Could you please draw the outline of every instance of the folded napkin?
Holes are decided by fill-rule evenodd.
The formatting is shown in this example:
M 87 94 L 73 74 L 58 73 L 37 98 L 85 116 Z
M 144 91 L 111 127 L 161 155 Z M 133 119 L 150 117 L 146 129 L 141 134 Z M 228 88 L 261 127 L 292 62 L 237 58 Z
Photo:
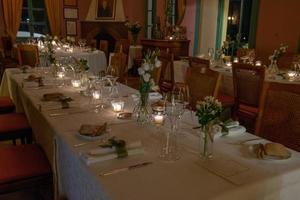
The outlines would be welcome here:
M 107 127 L 107 123 L 102 124 L 104 125 L 95 125 L 85 124 L 81 125 L 80 129 L 79 130 L 79 134 L 86 136 L 93 137 L 95 137 L 100 136 L 106 133 Z
M 237 136 L 242 134 L 246 132 L 246 128 L 240 125 L 238 121 L 230 121 L 225 124 L 225 126 L 228 130 L 228 132 L 223 132 L 219 131 L 215 134 L 215 138 L 221 137 L 224 136 Z
M 159 100 L 162 99 L 162 95 L 160 93 L 156 92 L 150 92 L 149 95 L 149 100 L 151 101 L 155 100 Z M 133 94 L 131 95 L 134 101 L 138 101 L 139 100 L 139 96 L 141 95 L 138 94 Z
M 47 93 L 43 95 L 43 100 L 46 101 L 59 101 L 63 95 L 62 93 L 55 92 L 53 93 Z
M 116 152 L 116 150 L 113 146 L 113 148 L 105 148 L 100 147 L 96 148 L 84 153 L 82 153 L 81 157 L 84 162 L 88 165 L 95 164 L 93 163 L 101 162 L 105 161 L 119 158 L 119 156 Z M 144 150 L 140 141 L 136 141 L 138 142 L 131 143 L 126 146 L 127 151 L 128 155 L 129 156 L 141 154 L 144 154 Z

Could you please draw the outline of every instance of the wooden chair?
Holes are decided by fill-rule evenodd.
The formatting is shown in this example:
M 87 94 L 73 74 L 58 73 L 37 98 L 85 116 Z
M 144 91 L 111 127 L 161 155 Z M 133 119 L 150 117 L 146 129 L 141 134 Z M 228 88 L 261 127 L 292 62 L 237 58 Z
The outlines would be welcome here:
M 11 58 L 12 56 L 13 44 L 11 38 L 8 36 L 3 36 L 2 38 L 1 36 L 2 45 L 4 52 L 4 57 L 7 58 Z
M 196 57 L 190 57 L 189 60 L 189 66 L 194 67 L 209 68 L 210 66 L 210 61 L 208 59 L 204 59 Z
M 193 66 L 195 67 L 190 67 L 187 69 L 186 80 L 186 85 L 188 89 L 189 102 L 192 109 L 195 110 L 196 105 L 198 101 L 202 100 L 207 96 L 212 96 L 217 97 L 220 83 L 221 79 L 221 74 L 208 68 L 203 68 Z
M 127 55 L 123 53 L 114 53 L 114 54 L 111 59 L 111 66 L 115 68 L 117 70 L 117 74 L 120 82 L 125 82 L 125 81 L 127 77 Z
M 265 75 L 265 71 L 264 67 L 259 66 L 255 66 L 247 64 L 239 64 L 233 63 L 233 74 L 234 96 L 235 101 L 234 110 L 234 116 L 246 127 L 249 132 L 253 132 L 254 130 L 256 120 L 258 113 L 259 102 L 262 91 Z
M 28 145 L 22 145 L 7 147 L 0 148 L 0 199 L 15 199 L 14 197 L 18 196 L 18 199 L 26 199 L 26 194 L 32 197 L 27 199 L 51 199 L 51 195 L 53 198 L 53 191 L 52 174 L 50 165 L 46 157 L 41 149 L 38 145 L 34 144 Z
M 15 106 L 13 102 L 10 97 L 6 96 L 2 96 L 1 98 L 0 96 L 0 114 L 10 113 L 14 111 L 15 110 Z
M 255 49 L 241 48 L 237 50 L 237 56 L 239 59 L 245 56 L 252 56 L 254 59 L 256 54 Z
M 31 143 L 31 135 L 32 131 L 30 126 L 25 115 L 20 113 L 11 113 L 7 114 L 4 114 L 0 115 L 0 141 L 3 141 L 12 140 L 14 145 L 16 145 L 16 139 L 21 139 L 22 144 L 29 143 Z
M 172 53 L 164 52 L 166 51 L 161 51 L 159 56 L 158 57 L 158 58 L 161 62 L 161 69 L 154 74 L 156 74 L 154 77 L 155 82 L 158 82 L 159 87 L 162 93 L 163 92 L 167 92 L 172 91 L 172 90 L 174 86 L 174 65 L 173 67 L 174 56 Z
M 290 148 L 300 152 L 300 97 L 300 85 L 296 84 L 286 84 L 271 82 L 266 82 L 263 90 L 257 123 L 255 133 L 260 136 L 269 140 L 280 143 Z
M 23 44 L 19 44 L 17 48 L 18 50 L 18 55 L 19 65 L 28 65 L 32 67 L 37 67 L 39 64 L 39 58 L 38 47 L 35 45 Z
M 108 55 L 109 51 L 108 53 L 109 44 L 107 40 L 100 40 L 99 43 L 99 49 L 105 53 L 107 59 L 108 61 L 108 57 L 109 53 Z
M 117 41 L 115 47 L 115 52 L 120 52 L 122 48 L 122 52 L 126 54 L 127 56 L 129 52 L 129 49 L 130 43 L 128 39 L 120 39 L 118 40 Z

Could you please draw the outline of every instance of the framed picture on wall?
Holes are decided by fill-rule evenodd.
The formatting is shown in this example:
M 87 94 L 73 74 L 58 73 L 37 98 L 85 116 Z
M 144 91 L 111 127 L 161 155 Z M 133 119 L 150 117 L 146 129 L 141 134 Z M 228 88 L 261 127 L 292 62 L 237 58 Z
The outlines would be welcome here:
M 116 0 L 96 0 L 96 19 L 103 20 L 110 20 L 115 19 L 116 4 Z
M 77 6 L 77 0 L 64 0 L 64 6 Z
M 64 18 L 67 19 L 78 19 L 78 9 L 76 8 L 64 8 Z
M 77 35 L 77 22 L 74 20 L 67 20 L 66 23 L 66 34 L 69 35 L 73 35 L 73 36 Z

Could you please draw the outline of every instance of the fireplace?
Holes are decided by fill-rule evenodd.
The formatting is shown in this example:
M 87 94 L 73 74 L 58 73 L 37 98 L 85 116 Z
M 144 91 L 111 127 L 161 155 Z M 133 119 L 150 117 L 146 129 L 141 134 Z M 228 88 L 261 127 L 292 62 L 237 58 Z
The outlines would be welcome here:
M 97 49 L 99 46 L 99 41 L 102 40 L 107 40 L 109 43 L 109 52 L 113 52 L 114 50 L 115 44 L 117 40 L 122 39 L 128 39 L 128 32 L 124 22 L 116 21 L 81 21 L 81 37 L 86 39 L 89 40 L 96 40 Z

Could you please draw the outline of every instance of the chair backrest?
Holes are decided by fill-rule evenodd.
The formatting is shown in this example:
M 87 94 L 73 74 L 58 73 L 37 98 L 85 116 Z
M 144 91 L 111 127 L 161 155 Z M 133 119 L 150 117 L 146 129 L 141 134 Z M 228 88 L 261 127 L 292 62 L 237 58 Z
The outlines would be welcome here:
M 251 57 L 255 58 L 255 53 L 256 55 L 255 49 L 241 48 L 237 50 L 237 57 L 240 58 L 246 56 L 253 56 Z
M 237 111 L 238 109 L 240 104 L 244 104 L 248 106 L 257 107 L 258 107 L 264 81 L 265 75 L 265 68 L 261 66 L 255 66 L 247 64 L 238 63 L 234 63 L 232 68 L 233 72 L 234 97 L 235 99 L 235 110 Z
M 207 59 L 200 58 L 196 57 L 191 57 L 189 60 L 189 64 L 191 67 L 195 67 L 208 68 L 210 67 L 210 61 Z
M 298 54 L 293 53 L 289 52 L 284 53 L 280 58 L 279 56 L 278 62 L 277 64 L 279 69 L 293 69 L 293 62 L 296 62 L 300 60 L 300 55 Z
M 174 55 L 172 53 L 164 52 L 166 51 L 161 51 L 159 56 L 158 57 L 158 58 L 161 62 L 161 66 L 160 73 L 158 73 L 159 77 L 155 77 L 156 80 L 158 80 L 158 84 L 160 88 L 161 91 L 164 92 L 172 91 L 174 84 L 174 67 L 173 63 L 174 59 Z
M 109 42 L 106 40 L 100 40 L 99 43 L 99 49 L 105 53 L 106 57 L 107 58 L 108 58 Z
M 4 55 L 5 57 L 9 57 L 13 56 L 10 54 L 12 54 L 13 44 L 11 38 L 8 36 L 4 36 L 2 37 L 1 38 L 2 44 L 4 51 Z
M 263 90 L 257 123 L 255 133 L 260 136 L 269 140 L 280 143 L 288 147 L 297 151 L 300 151 L 300 88 L 300 84 L 287 84 L 271 82 L 266 82 Z
M 188 89 L 190 105 L 194 110 L 197 102 L 198 101 L 200 101 L 204 99 L 204 97 L 208 96 L 212 96 L 217 97 L 220 83 L 221 81 L 221 74 L 208 68 L 204 68 L 195 66 L 187 68 L 186 80 L 186 84 Z
M 115 47 L 115 52 L 120 52 L 121 50 L 122 47 L 122 52 L 128 55 L 129 51 L 129 49 L 130 43 L 128 39 L 121 39 L 117 40 Z
M 120 82 L 124 82 L 126 78 L 127 72 L 127 55 L 123 53 L 114 53 L 114 54 L 111 59 L 111 66 L 118 70 L 117 71 L 117 72 L 119 79 Z
M 38 48 L 36 45 L 24 44 L 20 44 L 17 46 L 18 52 L 18 57 L 19 63 L 21 66 L 24 65 L 28 65 L 32 67 L 35 67 L 39 65 L 39 57 Z

